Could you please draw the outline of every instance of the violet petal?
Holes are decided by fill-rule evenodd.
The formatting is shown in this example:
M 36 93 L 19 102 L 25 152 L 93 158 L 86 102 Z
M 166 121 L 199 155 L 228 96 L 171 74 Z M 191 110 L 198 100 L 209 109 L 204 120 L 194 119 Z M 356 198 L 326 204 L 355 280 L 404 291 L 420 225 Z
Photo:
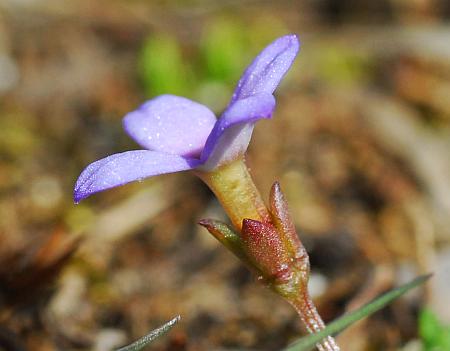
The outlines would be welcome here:
M 178 155 L 189 157 L 195 157 L 199 156 L 208 137 L 216 121 L 216 118 L 213 112 L 203 105 L 185 98 L 172 95 L 163 95 L 146 102 L 138 109 L 129 113 L 124 117 L 123 124 L 126 131 L 137 143 L 147 149 Z
M 254 123 L 258 120 L 264 118 L 270 118 L 275 107 L 275 99 L 272 94 L 265 93 L 253 96 L 244 99 L 241 99 L 229 106 L 216 123 L 207 140 L 203 151 L 201 155 L 201 159 L 204 164 L 200 169 L 209 170 L 213 169 L 242 155 L 247 149 L 252 134 Z
M 298 52 L 299 48 L 299 42 L 296 35 L 287 35 L 277 39 L 265 48 L 254 60 L 245 71 L 238 83 L 230 103 L 231 104 L 240 99 L 253 95 L 261 93 L 273 93 L 281 80 L 290 67 Z
M 192 169 L 199 165 L 199 161 L 195 159 L 191 159 L 180 156 L 153 151 L 143 150 L 136 150 L 111 155 L 92 163 L 86 167 L 79 177 L 75 185 L 74 194 L 74 201 L 77 203 L 83 199 L 97 192 L 155 175 L 163 174 Z

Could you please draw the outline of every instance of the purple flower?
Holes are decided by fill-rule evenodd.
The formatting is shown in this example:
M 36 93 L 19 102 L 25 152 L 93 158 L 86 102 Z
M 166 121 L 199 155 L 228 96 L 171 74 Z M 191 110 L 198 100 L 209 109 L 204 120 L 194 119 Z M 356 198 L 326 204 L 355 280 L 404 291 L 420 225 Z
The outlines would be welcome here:
M 74 200 L 78 202 L 94 193 L 148 177 L 161 174 L 194 169 L 210 171 L 241 156 L 247 149 L 255 122 L 263 118 L 270 118 L 275 107 L 274 91 L 294 60 L 299 48 L 299 43 L 296 35 L 287 35 L 274 41 L 261 52 L 246 70 L 239 81 L 229 104 L 219 119 L 205 106 L 185 98 L 171 95 L 163 95 L 148 101 L 136 110 L 126 115 L 123 121 L 124 130 L 146 150 L 135 150 L 112 155 L 92 163 L 82 172 L 75 185 Z

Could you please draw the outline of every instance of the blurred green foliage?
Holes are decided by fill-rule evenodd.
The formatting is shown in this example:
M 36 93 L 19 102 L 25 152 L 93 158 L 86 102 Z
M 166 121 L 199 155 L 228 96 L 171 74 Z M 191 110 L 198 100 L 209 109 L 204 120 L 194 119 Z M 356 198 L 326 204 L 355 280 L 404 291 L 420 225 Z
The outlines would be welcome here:
M 203 38 L 201 44 L 201 54 L 205 62 L 207 77 L 209 79 L 228 82 L 232 83 L 238 79 L 246 58 L 246 39 L 243 33 L 245 32 L 241 25 L 224 18 L 213 22 L 204 30 Z
M 241 26 L 228 19 L 220 19 L 205 26 L 199 46 L 195 48 L 195 55 L 189 58 L 183 57 L 183 48 L 177 38 L 167 34 L 157 33 L 150 35 L 144 43 L 140 57 L 139 73 L 148 96 L 154 96 L 167 93 L 185 96 L 198 99 L 205 103 L 211 102 L 211 96 L 217 94 L 227 96 L 232 85 L 238 78 L 245 63 L 247 54 L 246 47 L 246 40 Z M 211 105 L 215 107 L 222 105 L 226 101 L 219 101 L 222 103 Z
M 2 116 L 0 119 L 0 150 L 2 150 L 4 156 L 6 155 L 16 159 L 26 154 L 31 150 L 35 149 L 38 145 L 39 139 L 36 133 L 34 133 L 31 127 L 24 121 L 26 117 L 18 115 L 11 115 L 9 116 Z
M 143 83 L 146 94 L 150 97 L 168 93 L 178 95 L 186 96 L 202 102 L 217 111 L 224 108 L 229 99 L 233 89 L 244 69 L 259 50 L 279 35 L 286 34 L 286 30 L 277 19 L 268 17 L 263 21 L 245 24 L 230 16 L 222 16 L 212 19 L 203 26 L 198 45 L 192 48 L 192 55 L 188 57 L 183 56 L 185 49 L 179 39 L 166 33 L 152 33 L 144 42 L 139 60 L 139 75 Z M 268 31 L 268 25 L 278 29 L 274 31 Z
M 188 63 L 183 60 L 180 46 L 179 45 L 177 39 L 167 34 L 159 34 L 156 36 L 150 36 L 144 43 L 140 57 L 139 71 L 147 94 L 151 96 L 170 93 L 177 95 L 189 95 L 191 81 Z
M 446 351 L 450 350 L 450 327 L 444 325 L 439 321 L 437 317 L 430 309 L 425 309 L 421 311 L 419 318 L 419 333 L 423 343 L 424 351 Z
M 367 74 L 371 71 L 368 67 L 371 63 L 369 59 L 366 55 L 352 49 L 352 48 L 344 46 L 329 44 L 331 45 L 322 45 L 319 50 L 315 50 L 318 54 L 315 61 L 317 66 L 317 72 L 322 80 L 335 85 L 347 85 L 352 83 L 364 81 L 368 80 Z

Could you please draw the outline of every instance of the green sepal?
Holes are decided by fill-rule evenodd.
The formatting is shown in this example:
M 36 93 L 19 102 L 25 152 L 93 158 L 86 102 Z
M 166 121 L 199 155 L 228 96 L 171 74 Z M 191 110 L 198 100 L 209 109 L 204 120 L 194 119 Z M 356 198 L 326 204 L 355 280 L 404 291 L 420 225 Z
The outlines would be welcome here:
M 228 225 L 220 221 L 211 219 L 202 219 L 197 223 L 204 227 L 221 243 L 239 258 L 246 262 L 248 261 L 247 257 L 242 240 L 239 234 L 235 231 Z

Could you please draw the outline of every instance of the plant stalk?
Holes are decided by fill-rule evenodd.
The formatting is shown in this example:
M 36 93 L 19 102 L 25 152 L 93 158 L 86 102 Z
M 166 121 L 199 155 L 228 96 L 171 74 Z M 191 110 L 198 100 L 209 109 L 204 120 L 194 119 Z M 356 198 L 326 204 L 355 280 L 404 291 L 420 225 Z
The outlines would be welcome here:
M 319 314 L 309 294 L 307 288 L 302 289 L 302 293 L 295 299 L 289 301 L 296 310 L 307 329 L 309 333 L 315 333 L 319 332 L 325 328 L 325 324 Z M 340 351 L 339 347 L 336 343 L 333 337 L 329 336 L 324 338 L 321 343 L 316 344 L 317 349 L 320 351 Z
M 243 157 L 230 163 L 220 167 L 211 172 L 197 171 L 193 172 L 204 181 L 214 193 L 223 207 L 237 231 L 242 234 L 243 219 L 248 219 L 272 225 L 272 217 L 252 179 L 245 162 Z M 320 316 L 308 293 L 307 284 L 309 276 L 309 269 L 308 272 L 302 279 L 299 292 L 289 296 L 285 295 L 276 289 L 273 290 L 288 300 L 295 309 L 306 326 L 308 332 L 313 333 L 323 330 L 325 325 Z M 329 336 L 316 346 L 321 351 L 338 351 L 340 350 L 333 338 Z M 303 264 L 309 267 L 309 260 L 307 255 L 305 255 Z

